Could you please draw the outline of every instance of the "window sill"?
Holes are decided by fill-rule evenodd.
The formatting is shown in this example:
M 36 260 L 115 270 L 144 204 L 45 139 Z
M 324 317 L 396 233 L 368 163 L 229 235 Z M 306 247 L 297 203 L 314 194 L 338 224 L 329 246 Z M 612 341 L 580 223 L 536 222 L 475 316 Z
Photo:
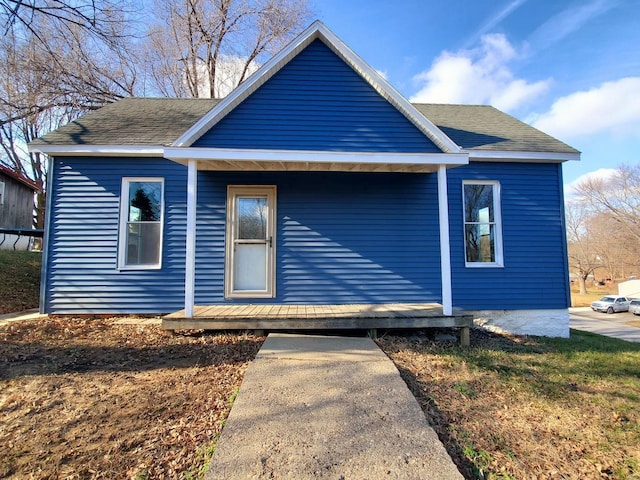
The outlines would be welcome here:
M 136 266 L 119 266 L 118 269 L 120 271 L 129 271 L 150 270 L 159 270 L 163 267 L 160 265 L 138 265 Z
M 504 268 L 504 264 L 502 263 L 493 263 L 473 262 L 474 263 L 465 262 L 465 267 L 468 268 Z

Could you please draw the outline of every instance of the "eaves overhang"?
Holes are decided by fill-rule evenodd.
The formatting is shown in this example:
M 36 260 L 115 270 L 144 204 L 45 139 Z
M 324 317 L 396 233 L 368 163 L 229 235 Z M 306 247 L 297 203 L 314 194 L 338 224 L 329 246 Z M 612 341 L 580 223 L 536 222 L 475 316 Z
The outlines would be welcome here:
M 579 161 L 581 154 L 577 153 L 543 152 L 513 151 L 500 151 L 478 150 L 467 150 L 470 161 L 503 162 L 548 163 L 556 163 L 568 161 Z
M 355 152 L 333 151 L 285 150 L 237 149 L 214 148 L 166 147 L 164 154 L 165 158 L 181 163 L 185 163 L 189 160 L 208 161 L 219 161 L 280 162 L 338 163 L 383 164 L 445 165 L 457 166 L 468 164 L 468 153 L 410 153 L 388 152 Z
M 40 153 L 52 156 L 99 156 L 122 157 L 163 157 L 165 147 L 161 145 L 63 145 L 33 144 L 28 145 L 29 152 Z

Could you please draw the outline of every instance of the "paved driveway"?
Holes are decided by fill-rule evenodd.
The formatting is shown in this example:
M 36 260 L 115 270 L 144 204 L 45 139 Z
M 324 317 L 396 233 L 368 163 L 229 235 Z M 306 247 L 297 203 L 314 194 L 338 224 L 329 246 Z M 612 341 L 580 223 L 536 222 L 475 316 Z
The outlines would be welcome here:
M 630 325 L 626 322 L 640 322 L 640 317 L 627 312 L 622 312 L 611 314 L 602 313 L 593 311 L 588 307 L 570 308 L 570 327 L 576 329 L 613 337 L 632 342 L 640 342 L 640 327 Z

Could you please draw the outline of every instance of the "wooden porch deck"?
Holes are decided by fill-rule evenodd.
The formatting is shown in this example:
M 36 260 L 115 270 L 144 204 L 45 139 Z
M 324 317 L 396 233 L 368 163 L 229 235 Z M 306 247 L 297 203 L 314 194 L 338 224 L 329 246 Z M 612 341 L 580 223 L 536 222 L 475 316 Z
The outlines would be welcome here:
M 295 305 L 247 304 L 196 306 L 193 317 L 186 317 L 184 310 L 166 315 L 162 320 L 162 327 L 171 330 L 195 329 L 214 330 L 317 330 L 364 329 L 368 330 L 385 329 L 415 329 L 440 327 L 460 329 L 460 340 L 462 345 L 469 345 L 469 328 L 473 322 L 473 316 L 462 312 L 457 312 L 452 315 L 444 315 L 440 304 L 430 303 L 418 304 L 361 304 L 339 305 Z

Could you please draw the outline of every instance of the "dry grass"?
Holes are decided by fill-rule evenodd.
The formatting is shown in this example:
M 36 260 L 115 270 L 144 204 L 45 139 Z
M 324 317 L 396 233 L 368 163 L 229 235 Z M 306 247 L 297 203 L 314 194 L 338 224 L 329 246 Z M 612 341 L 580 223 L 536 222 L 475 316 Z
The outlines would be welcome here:
M 263 339 L 245 335 L 212 334 L 174 335 L 152 326 L 116 325 L 113 320 L 46 319 L 13 323 L 0 329 L 0 474 L 0 478 L 23 479 L 127 479 L 198 478 L 207 464 L 230 407 L 230 400 L 239 386 L 249 361 L 254 357 Z
M 501 336 L 473 330 L 471 349 L 437 343 L 426 337 L 385 337 L 378 342 L 396 364 L 466 478 L 510 479 L 640 479 L 640 345 L 574 331 L 570 340 L 529 337 Z
M 41 253 L 37 252 L 10 251 L 0 250 L 0 314 L 17 312 L 38 307 L 39 297 Z
M 588 307 L 593 302 L 600 299 L 603 296 L 607 294 L 607 292 L 592 292 L 585 294 L 581 294 L 577 292 L 571 291 L 571 301 L 572 307 Z

